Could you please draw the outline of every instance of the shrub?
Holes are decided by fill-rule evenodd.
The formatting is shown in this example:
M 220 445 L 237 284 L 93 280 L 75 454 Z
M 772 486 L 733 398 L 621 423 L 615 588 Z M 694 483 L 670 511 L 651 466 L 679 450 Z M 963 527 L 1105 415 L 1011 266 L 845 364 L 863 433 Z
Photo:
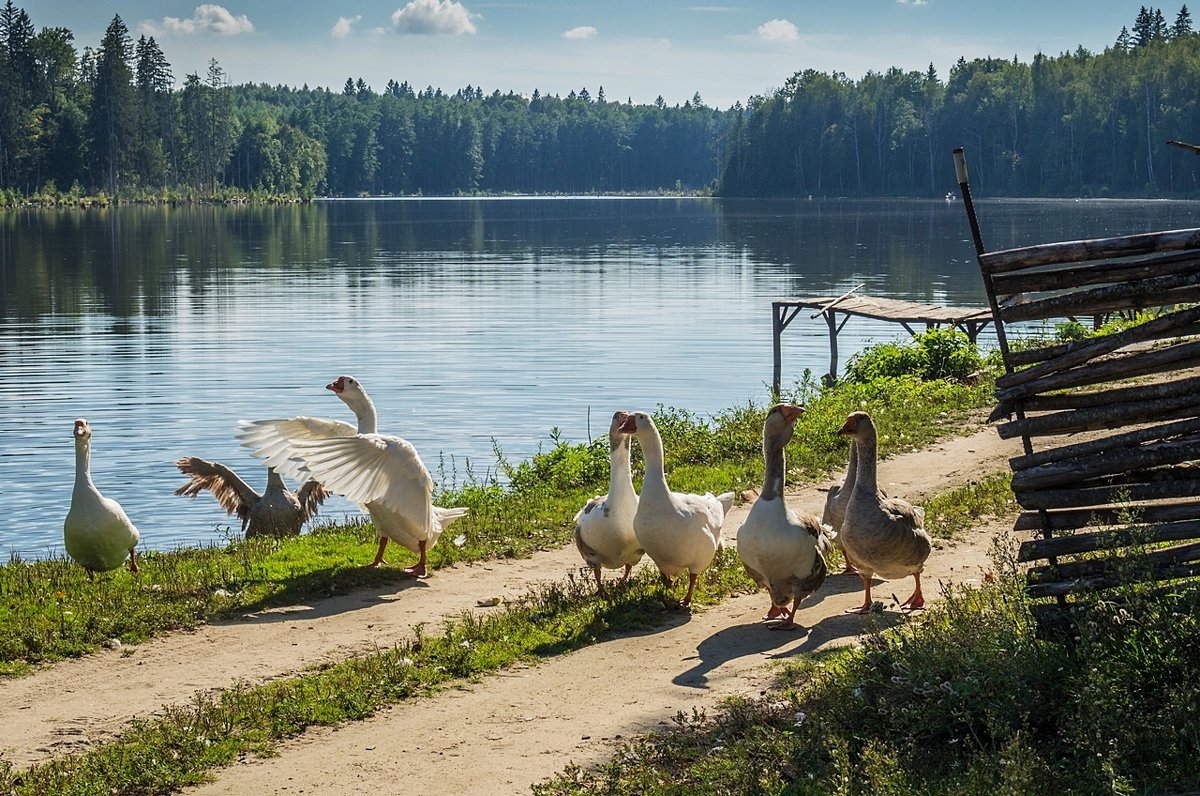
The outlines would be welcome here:
M 882 378 L 894 378 L 904 376 L 916 376 L 924 380 L 950 379 L 966 383 L 986 365 L 975 344 L 962 332 L 952 329 L 935 329 L 915 336 L 911 342 L 879 344 L 868 348 L 850 358 L 846 371 L 846 380 L 863 383 Z

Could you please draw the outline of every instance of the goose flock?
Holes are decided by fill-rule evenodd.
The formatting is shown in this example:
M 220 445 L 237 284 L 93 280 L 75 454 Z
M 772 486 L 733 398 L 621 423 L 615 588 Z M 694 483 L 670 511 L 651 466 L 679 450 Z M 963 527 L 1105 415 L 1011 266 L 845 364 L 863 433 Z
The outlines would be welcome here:
M 267 466 L 267 487 L 260 495 L 228 466 L 191 456 L 175 463 L 188 480 L 175 494 L 192 497 L 208 490 L 229 515 L 238 515 L 244 535 L 295 536 L 332 492 L 359 503 L 372 518 L 379 542 L 372 566 L 381 566 L 390 540 L 418 554 L 418 562 L 404 571 L 422 579 L 428 576 L 427 553 L 447 527 L 468 513 L 467 508 L 433 506 L 433 480 L 412 443 L 398 436 L 379 433 L 376 407 L 359 380 L 342 375 L 326 387 L 350 408 L 358 423 L 305 416 L 238 422 L 237 438 Z M 737 551 L 749 575 L 771 597 L 765 619 L 773 630 L 795 630 L 798 605 L 823 585 L 834 548 L 841 550 L 846 572 L 862 579 L 864 602 L 850 612 L 864 614 L 873 610 L 872 579 L 914 578 L 914 592 L 900 607 L 914 609 L 925 606 L 919 577 L 932 546 L 924 527 L 924 511 L 900 498 L 886 496 L 877 484 L 877 435 L 873 420 L 866 412 L 852 412 L 838 432 L 851 439 L 848 469 L 842 484 L 831 488 L 821 517 L 789 507 L 784 496 L 785 451 L 804 408 L 782 402 L 770 408 L 763 425 L 764 486 L 737 533 Z M 610 478 L 608 493 L 589 500 L 575 516 L 575 541 L 583 561 L 593 571 L 598 594 L 605 594 L 602 569 L 624 569 L 622 583 L 645 555 L 654 563 L 668 589 L 686 573 L 689 581 L 679 606 L 689 607 L 698 578 L 723 547 L 722 528 L 735 499 L 732 492 L 717 495 L 674 492 L 665 479 L 663 439 L 649 413 L 616 411 L 609 426 Z M 74 422 L 76 477 L 64 529 L 65 551 L 90 574 L 118 569 L 128 559 L 131 572 L 138 572 L 136 548 L 141 536 L 119 504 L 98 492 L 90 473 L 92 429 L 84 418 Z M 630 450 L 636 438 L 645 466 L 640 496 L 634 489 Z M 283 477 L 297 479 L 303 485 L 293 494 Z

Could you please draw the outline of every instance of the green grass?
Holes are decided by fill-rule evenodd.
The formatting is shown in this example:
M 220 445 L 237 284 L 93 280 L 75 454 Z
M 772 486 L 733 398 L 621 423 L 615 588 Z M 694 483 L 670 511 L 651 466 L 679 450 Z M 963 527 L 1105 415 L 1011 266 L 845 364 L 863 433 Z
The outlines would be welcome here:
M 673 730 L 641 737 L 626 744 L 611 760 L 590 770 L 573 766 L 533 790 L 539 796 L 594 794 L 963 794 L 1120 794 L 1193 792 L 1200 784 L 1194 761 L 1200 749 L 1200 586 L 1179 584 L 1161 593 L 1137 586 L 1081 602 L 1068 644 L 1048 641 L 1037 636 L 1009 549 L 994 555 L 998 575 L 979 588 L 954 588 L 942 603 L 901 627 L 867 633 L 862 646 L 794 660 L 781 667 L 777 684 L 758 699 L 733 699 L 715 714 L 678 715 Z
M 396 544 L 389 547 L 390 567 L 378 571 L 363 566 L 373 558 L 376 541 L 370 524 L 321 527 L 294 539 L 234 539 L 230 544 L 142 554 L 142 573 L 134 577 L 124 569 L 89 580 L 83 570 L 62 557 L 33 562 L 14 559 L 0 567 L 0 675 L 20 675 L 40 664 L 89 653 L 115 638 L 126 644 L 230 615 L 402 581 L 401 567 L 414 562 L 416 557 Z M 577 444 L 564 441 L 552 430 L 548 447 L 527 461 L 511 464 L 497 448 L 499 477 L 481 478 L 468 471 L 463 485 L 435 497 L 439 505 L 466 505 L 472 514 L 454 524 L 429 553 L 433 569 L 464 561 L 519 557 L 570 543 L 575 512 L 589 498 L 607 490 L 608 452 L 606 439 Z M 970 411 L 989 402 L 988 388 L 946 381 L 924 382 L 912 377 L 883 378 L 870 383 L 846 383 L 825 390 L 807 375 L 785 395 L 807 407 L 788 452 L 789 482 L 817 479 L 845 466 L 849 443 L 837 434 L 847 413 L 860 408 L 871 412 L 881 430 L 881 456 L 914 449 L 968 427 Z M 761 427 L 766 408 L 749 402 L 707 418 L 677 408 L 658 407 L 654 414 L 664 438 L 669 481 L 675 490 L 723 492 L 761 485 Z
M 448 684 L 474 679 L 519 661 L 533 662 L 586 646 L 606 634 L 657 626 L 679 610 L 674 603 L 681 595 L 678 583 L 673 593 L 666 593 L 656 574 L 644 572 L 624 586 L 611 587 L 608 597 L 597 597 L 588 578 L 570 577 L 560 583 L 537 585 L 523 599 L 483 618 L 467 613 L 443 623 L 436 634 L 418 625 L 414 639 L 389 650 L 350 659 L 293 677 L 258 686 L 235 686 L 217 694 L 197 695 L 191 703 L 169 707 L 161 718 L 134 721 L 117 740 L 101 745 L 84 754 L 65 757 L 18 772 L 0 758 L 0 792 L 14 796 L 54 793 L 63 796 L 118 793 L 160 794 L 206 780 L 214 769 L 247 754 L 272 755 L 279 742 L 316 725 L 329 725 L 366 718 L 384 706 L 429 693 Z M 694 600 L 698 605 L 711 604 L 732 593 L 753 587 L 733 550 L 723 550 L 698 582 Z
M 1006 471 L 986 475 L 948 491 L 933 496 L 921 503 L 926 513 L 926 530 L 934 537 L 949 539 L 957 538 L 983 520 L 993 517 L 1007 517 L 1017 511 L 1017 505 L 1011 489 L 1011 473 Z

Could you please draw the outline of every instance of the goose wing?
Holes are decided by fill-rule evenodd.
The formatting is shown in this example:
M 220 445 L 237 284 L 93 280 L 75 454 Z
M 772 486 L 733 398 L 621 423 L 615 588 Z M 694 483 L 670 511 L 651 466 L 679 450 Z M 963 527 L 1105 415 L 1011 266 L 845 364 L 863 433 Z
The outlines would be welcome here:
M 432 502 L 433 480 L 413 445 L 402 438 L 377 434 L 359 434 L 353 436 L 318 439 L 293 439 L 289 445 L 327 490 L 345 495 L 349 499 L 362 504 L 376 504 L 409 517 L 421 528 L 432 528 Z
M 194 498 L 202 491 L 206 490 L 210 491 L 221 507 L 230 515 L 236 514 L 243 523 L 249 520 L 251 508 L 260 500 L 261 495 L 252 488 L 231 469 L 222 464 L 205 460 L 198 457 L 184 457 L 175 462 L 181 473 L 190 477 L 188 482 L 176 490 L 174 494 Z
M 319 481 L 310 479 L 301 486 L 297 493 L 297 498 L 300 504 L 302 523 L 307 522 L 318 513 L 319 508 L 330 494 Z
M 311 474 L 294 446 L 295 442 L 350 437 L 357 435 L 357 429 L 349 423 L 322 418 L 298 416 L 290 418 L 249 421 L 238 421 L 238 431 L 236 435 L 251 452 L 283 476 L 303 481 L 310 479 Z

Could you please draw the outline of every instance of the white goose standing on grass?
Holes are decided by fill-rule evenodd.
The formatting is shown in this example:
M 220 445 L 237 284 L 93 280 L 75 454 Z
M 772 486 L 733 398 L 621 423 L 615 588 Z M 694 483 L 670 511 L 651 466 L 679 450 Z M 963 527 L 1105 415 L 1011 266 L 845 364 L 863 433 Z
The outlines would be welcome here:
M 859 449 L 856 478 L 839 535 L 845 550 L 856 566 L 864 584 L 864 604 L 851 612 L 864 614 L 872 610 L 871 580 L 874 575 L 887 579 L 903 578 L 912 575 L 916 581 L 913 594 L 901 604 L 901 608 L 921 608 L 925 605 L 921 589 L 920 574 L 932 548 L 931 540 L 924 528 L 924 510 L 900 498 L 882 497 L 877 488 L 877 433 L 871 417 L 866 412 L 854 412 L 849 415 L 839 433 L 851 436 Z
M 209 490 L 221 507 L 230 515 L 236 514 L 241 521 L 243 534 L 247 537 L 260 536 L 282 537 L 299 535 L 302 526 L 316 515 L 327 496 L 327 492 L 319 482 L 310 479 L 301 486 L 297 493 L 292 493 L 274 468 L 268 467 L 267 487 L 261 495 L 253 489 L 230 468 L 220 463 L 207 461 L 198 457 L 184 457 L 175 462 L 182 474 L 189 476 L 189 481 L 175 491 L 176 495 L 195 497 L 202 491 Z
M 803 411 L 802 407 L 790 404 L 778 404 L 769 411 L 763 427 L 763 448 L 765 469 L 763 489 L 737 534 L 737 549 L 742 562 L 755 582 L 769 589 L 772 605 L 765 619 L 780 619 L 784 621 L 770 626 L 772 630 L 792 630 L 797 628 L 794 617 L 801 600 L 815 592 L 825 580 L 827 572 L 826 557 L 830 554 L 832 547 L 821 521 L 811 514 L 794 511 L 786 505 L 784 497 L 785 465 L 784 448 L 793 436 L 796 421 Z
M 628 415 L 621 426 L 621 431 L 637 436 L 646 467 L 634 525 L 637 541 L 657 566 L 669 589 L 674 577 L 686 571 L 689 575 L 689 584 L 685 597 L 679 603 L 682 608 L 690 605 L 698 575 L 709 565 L 722 544 L 721 531 L 725 514 L 732 506 L 734 496 L 732 492 L 716 496 L 672 492 L 668 487 L 664 471 L 664 453 L 661 437 L 650 415 L 644 412 L 635 412 Z
M 135 553 L 141 535 L 116 500 L 102 496 L 94 484 L 90 472 L 91 430 L 87 421 L 81 418 L 75 420 L 73 434 L 76 453 L 76 472 L 70 507 L 64 522 L 64 540 L 67 554 L 88 572 L 89 578 L 96 572 L 105 572 L 119 568 L 128 555 L 130 571 L 136 574 L 139 570 Z
M 428 576 L 427 551 L 451 522 L 467 514 L 467 508 L 443 508 L 432 505 L 433 480 L 413 445 L 400 437 L 377 433 L 377 413 L 373 402 L 356 378 L 343 375 L 326 386 L 356 414 L 358 429 L 340 421 L 300 416 L 284 419 L 239 422 L 239 438 L 257 456 L 286 476 L 317 479 L 328 489 L 363 505 L 372 518 L 380 542 L 372 567 L 384 565 L 384 552 L 390 539 L 419 554 L 418 563 L 404 571 L 422 578 Z
M 643 552 L 634 532 L 634 518 L 637 512 L 639 499 L 633 488 L 630 457 L 631 436 L 620 429 L 628 414 L 622 411 L 616 411 L 613 416 L 609 430 L 610 452 L 610 484 L 608 494 L 591 499 L 575 516 L 575 541 L 582 557 L 594 572 L 598 594 L 604 595 L 601 568 L 614 569 L 624 567 L 623 583 L 628 580 L 632 567 L 642 559 Z

